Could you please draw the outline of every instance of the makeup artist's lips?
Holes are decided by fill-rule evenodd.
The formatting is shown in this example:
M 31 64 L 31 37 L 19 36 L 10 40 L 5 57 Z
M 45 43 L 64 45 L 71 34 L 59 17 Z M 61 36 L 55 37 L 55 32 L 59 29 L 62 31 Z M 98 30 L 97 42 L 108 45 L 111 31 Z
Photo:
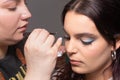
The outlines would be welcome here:
M 25 32 L 27 28 L 27 24 L 23 26 L 16 28 L 18 29 L 22 32 Z
M 70 59 L 71 66 L 72 65 L 77 65 L 75 66 L 80 65 L 84 63 L 81 61 Z

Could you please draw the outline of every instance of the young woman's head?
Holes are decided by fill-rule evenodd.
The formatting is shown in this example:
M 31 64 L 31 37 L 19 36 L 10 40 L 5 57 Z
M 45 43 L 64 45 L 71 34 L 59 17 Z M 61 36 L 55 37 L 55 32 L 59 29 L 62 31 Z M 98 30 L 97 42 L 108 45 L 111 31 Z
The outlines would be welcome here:
M 0 46 L 5 45 L 9 45 L 14 44 L 19 41 L 23 38 L 23 34 L 25 31 L 27 27 L 28 21 L 28 20 L 31 16 L 31 14 L 27 8 L 25 2 L 25 0 L 0 0 Z
M 67 52 L 67 54 L 70 59 L 71 66 L 73 71 L 80 74 L 88 74 L 92 73 L 97 76 L 97 72 L 99 75 L 99 73 L 107 71 L 112 64 L 113 66 L 113 72 L 117 72 L 120 65 L 119 63 L 120 53 L 120 48 L 119 50 L 120 42 L 120 1 L 118 0 L 71 0 L 65 7 L 62 16 L 63 23 L 64 25 L 64 29 L 66 33 L 65 37 L 66 39 L 65 44 Z

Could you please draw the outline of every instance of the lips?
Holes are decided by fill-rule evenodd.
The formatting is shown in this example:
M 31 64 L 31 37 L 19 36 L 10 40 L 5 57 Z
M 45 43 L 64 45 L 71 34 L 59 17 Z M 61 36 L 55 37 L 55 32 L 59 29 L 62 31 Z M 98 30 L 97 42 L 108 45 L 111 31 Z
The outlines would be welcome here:
M 23 26 L 19 28 L 26 28 L 28 26 L 26 25 Z
M 17 28 L 21 31 L 25 31 L 27 28 L 27 26 L 24 26 Z
M 81 61 L 76 60 L 72 59 L 70 59 L 71 66 L 72 65 L 76 65 L 76 66 L 84 63 Z
M 18 29 L 23 32 L 26 31 L 28 23 L 27 23 L 23 25 L 22 26 L 17 28 Z

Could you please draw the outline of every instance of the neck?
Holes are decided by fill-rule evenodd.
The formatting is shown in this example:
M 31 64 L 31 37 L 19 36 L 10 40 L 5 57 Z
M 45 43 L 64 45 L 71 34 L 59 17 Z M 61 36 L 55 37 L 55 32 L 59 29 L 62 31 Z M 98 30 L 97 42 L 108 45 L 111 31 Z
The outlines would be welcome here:
M 8 46 L 0 46 L 0 59 L 3 59 L 5 56 L 7 52 L 8 48 Z

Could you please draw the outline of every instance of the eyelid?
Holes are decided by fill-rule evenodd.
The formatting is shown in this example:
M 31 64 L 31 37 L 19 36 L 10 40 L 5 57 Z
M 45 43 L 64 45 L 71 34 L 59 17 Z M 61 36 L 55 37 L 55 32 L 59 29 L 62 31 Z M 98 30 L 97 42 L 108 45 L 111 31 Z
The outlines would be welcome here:
M 86 42 L 90 42 L 94 40 L 93 38 L 87 38 L 85 39 L 81 39 Z
M 92 43 L 95 39 L 91 38 L 86 39 L 82 40 L 84 39 L 80 39 L 81 41 L 84 45 L 88 45 Z
M 15 11 L 16 9 L 16 7 L 11 8 L 13 7 L 9 8 L 7 8 L 11 11 Z
M 8 2 L 3 5 L 1 6 L 4 8 L 9 8 L 17 6 L 17 3 L 15 2 Z

